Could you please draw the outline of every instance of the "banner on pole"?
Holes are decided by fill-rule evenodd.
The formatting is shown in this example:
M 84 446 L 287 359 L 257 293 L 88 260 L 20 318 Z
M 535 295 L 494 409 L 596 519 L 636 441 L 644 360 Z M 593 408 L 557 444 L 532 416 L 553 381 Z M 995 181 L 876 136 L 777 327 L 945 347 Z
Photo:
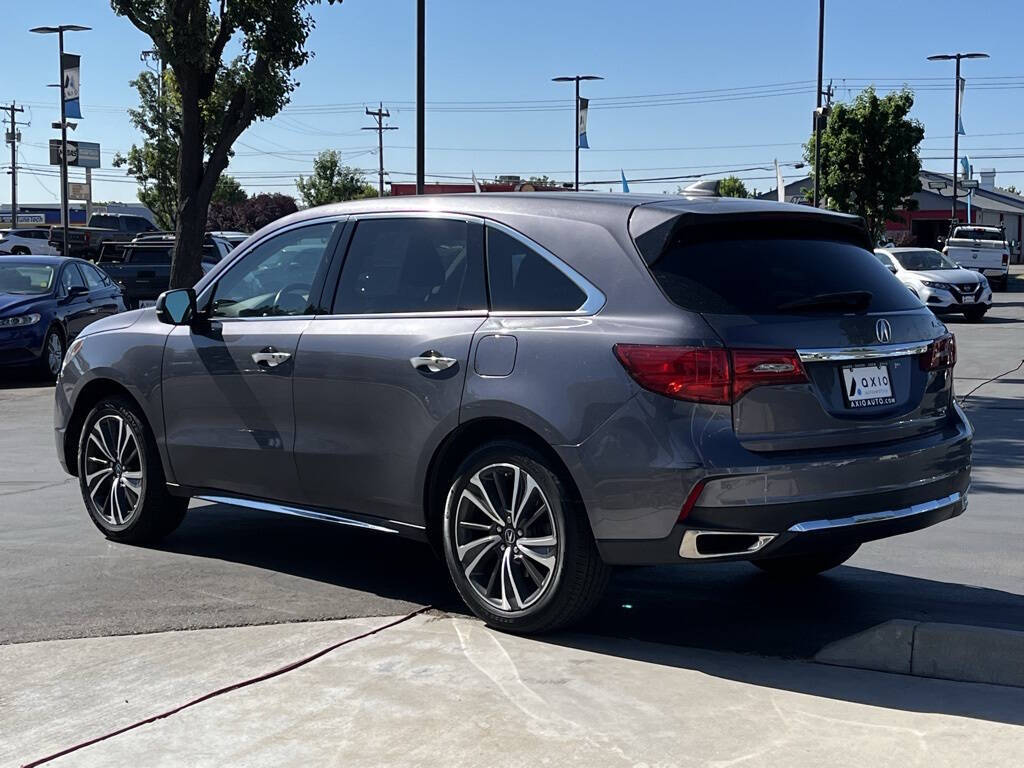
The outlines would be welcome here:
M 589 100 L 580 96 L 579 101 L 579 114 L 578 137 L 578 147 L 584 149 L 589 149 L 587 137 L 587 121 Z
M 958 135 L 967 135 L 963 125 L 962 114 L 963 102 L 966 83 L 966 79 L 961 77 L 959 81 L 958 94 L 957 98 L 958 100 L 957 131 Z
M 76 54 L 63 53 L 61 61 L 63 98 L 65 103 L 65 113 L 68 118 L 82 119 L 80 107 L 80 56 Z
M 630 192 L 626 177 L 625 178 L 624 170 L 620 169 L 622 189 L 622 193 L 628 193 Z
M 777 198 L 779 202 L 785 202 L 785 186 L 781 170 L 776 158 L 774 162 L 775 167 L 777 186 Z

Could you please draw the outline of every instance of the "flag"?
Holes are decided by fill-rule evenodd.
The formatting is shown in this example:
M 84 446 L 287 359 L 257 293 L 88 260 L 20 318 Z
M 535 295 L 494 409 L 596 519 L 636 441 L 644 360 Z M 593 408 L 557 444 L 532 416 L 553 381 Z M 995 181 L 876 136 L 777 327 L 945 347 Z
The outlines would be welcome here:
M 65 113 L 68 118 L 82 119 L 79 97 L 80 93 L 80 55 L 64 53 L 61 60 L 63 97 L 65 105 Z
M 782 173 L 777 160 L 777 158 L 774 162 L 776 174 L 777 188 L 777 198 L 779 202 L 785 202 L 785 188 Z
M 579 111 L 578 140 L 578 147 L 584 149 L 589 149 L 587 137 L 587 120 L 589 100 L 580 96 L 578 105 Z
M 474 188 L 474 192 L 478 193 L 482 193 L 482 188 L 475 175 L 475 171 L 471 171 Z
M 962 119 L 962 113 L 963 101 L 966 83 L 965 78 L 960 78 L 959 82 L 958 95 L 957 135 L 966 135 Z
M 628 193 L 630 192 L 627 180 L 624 174 L 624 170 L 620 169 L 621 177 L 622 193 Z
M 964 179 L 972 179 L 972 167 L 968 155 L 961 156 L 960 162 L 962 170 L 962 175 Z

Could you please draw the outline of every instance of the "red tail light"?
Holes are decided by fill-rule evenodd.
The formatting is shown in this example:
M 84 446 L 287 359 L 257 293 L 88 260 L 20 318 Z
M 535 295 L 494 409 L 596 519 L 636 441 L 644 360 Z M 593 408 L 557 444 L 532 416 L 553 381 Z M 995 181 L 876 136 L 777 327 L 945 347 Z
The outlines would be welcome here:
M 807 381 L 807 376 L 796 353 L 789 350 L 730 350 L 719 348 L 662 346 L 619 344 L 614 347 L 615 354 L 631 376 L 645 389 L 679 400 L 719 404 L 732 404 L 752 389 L 765 385 L 799 383 Z
M 936 370 L 946 368 L 952 368 L 956 362 L 956 348 L 955 337 L 951 334 L 946 334 L 930 343 L 927 350 L 919 356 L 920 365 L 923 370 Z
M 1004 266 L 1008 266 L 1009 260 L 1009 255 L 1008 253 L 1004 253 L 1003 255 L 1002 253 L 1002 265 Z
M 704 479 L 700 479 L 693 487 L 682 505 L 678 520 L 680 522 L 686 519 L 698 500 L 702 493 L 706 482 Z

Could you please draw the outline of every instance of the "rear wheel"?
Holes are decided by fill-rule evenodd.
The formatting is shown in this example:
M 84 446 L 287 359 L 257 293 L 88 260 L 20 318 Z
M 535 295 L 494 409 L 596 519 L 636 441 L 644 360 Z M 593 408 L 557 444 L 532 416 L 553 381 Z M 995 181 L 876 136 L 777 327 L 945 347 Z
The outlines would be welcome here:
M 971 322 L 977 322 L 981 321 L 986 313 L 988 308 L 983 306 L 975 307 L 969 309 L 965 309 L 963 313 L 966 319 Z
M 856 544 L 808 554 L 788 556 L 752 561 L 753 564 L 765 572 L 775 576 L 793 579 L 810 577 L 839 566 L 845 562 L 857 552 L 860 546 Z
M 31 253 L 30 249 L 24 246 L 14 246 L 11 250 L 12 255 L 30 255 Z
M 453 582 L 468 607 L 491 627 L 521 633 L 547 632 L 578 621 L 596 605 L 607 582 L 609 570 L 600 558 L 582 507 L 575 501 L 566 484 L 543 456 L 522 444 L 502 441 L 486 444 L 467 457 L 456 472 L 448 494 L 444 517 L 444 554 Z
M 78 470 L 81 492 L 92 521 L 107 538 L 124 543 L 141 544 L 155 542 L 174 531 L 184 518 L 189 499 L 171 496 L 167 491 L 165 478 L 156 445 L 134 403 L 118 396 L 99 401 L 89 413 L 84 423 L 79 443 Z

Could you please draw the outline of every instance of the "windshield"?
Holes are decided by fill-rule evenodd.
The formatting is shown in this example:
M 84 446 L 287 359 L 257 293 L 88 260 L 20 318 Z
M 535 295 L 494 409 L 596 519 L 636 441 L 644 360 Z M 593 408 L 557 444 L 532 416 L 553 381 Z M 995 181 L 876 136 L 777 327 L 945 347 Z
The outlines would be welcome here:
M 918 249 L 920 250 L 898 251 L 892 253 L 904 269 L 915 271 L 930 270 L 958 269 L 958 265 L 942 253 L 931 249 Z
M 54 276 L 54 270 L 52 266 L 9 262 L 0 264 L 0 292 L 4 293 L 25 294 L 45 294 L 50 291 Z
M 1002 231 L 998 229 L 974 227 L 959 227 L 954 232 L 954 239 L 966 239 L 990 241 L 1003 242 L 1004 238 Z

